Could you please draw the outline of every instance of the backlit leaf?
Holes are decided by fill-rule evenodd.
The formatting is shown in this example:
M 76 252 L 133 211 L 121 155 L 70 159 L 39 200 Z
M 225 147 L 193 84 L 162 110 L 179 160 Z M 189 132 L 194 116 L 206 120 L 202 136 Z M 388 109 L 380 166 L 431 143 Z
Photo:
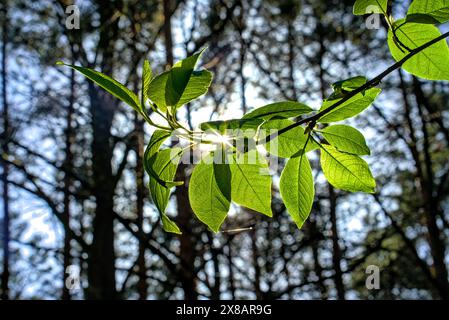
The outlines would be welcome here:
M 404 63 L 403 69 L 415 76 L 430 80 L 449 80 L 449 49 L 446 40 L 442 40 L 437 43 L 422 51 L 417 54 Z M 396 29 L 396 35 L 400 42 L 408 48 L 412 50 L 440 36 L 441 32 L 434 26 L 429 24 L 407 23 L 402 19 L 396 22 L 396 26 L 401 26 Z M 388 36 L 388 44 L 392 55 L 397 62 L 406 56 L 408 52 L 406 48 L 399 48 L 397 41 L 394 40 L 393 32 L 390 30 Z
M 325 176 L 331 185 L 338 189 L 354 192 L 360 191 L 374 194 L 376 185 L 375 181 L 366 162 L 358 156 L 338 151 L 333 146 L 323 145 L 321 149 L 321 166 Z
M 198 219 L 208 226 L 213 232 L 218 232 L 228 213 L 231 201 L 231 172 L 228 164 L 216 164 L 209 158 L 196 165 L 192 173 L 189 185 L 189 198 L 191 207 Z
M 370 151 L 366 143 L 364 136 L 356 129 L 352 127 L 345 125 L 333 125 L 326 128 L 321 132 L 326 139 L 329 143 L 340 151 L 360 155 L 369 155 Z
M 269 120 L 275 118 L 280 119 L 284 119 L 296 117 L 309 113 L 314 110 L 302 103 L 291 101 L 286 101 L 284 102 L 274 103 L 258 108 L 251 112 L 245 115 L 242 119 L 258 119 Z
M 304 223 L 307 219 L 311 210 L 314 198 L 314 185 L 311 167 L 306 155 L 303 151 L 298 154 L 289 159 L 285 167 L 282 172 L 280 179 L 280 193 L 288 212 L 299 229 Z

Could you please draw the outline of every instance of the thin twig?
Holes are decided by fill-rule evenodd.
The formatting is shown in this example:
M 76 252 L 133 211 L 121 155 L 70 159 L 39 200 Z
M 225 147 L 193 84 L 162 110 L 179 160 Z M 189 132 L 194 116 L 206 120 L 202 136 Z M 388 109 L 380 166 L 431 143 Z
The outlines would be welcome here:
M 346 102 L 358 94 L 378 85 L 384 78 L 393 72 L 398 69 L 406 62 L 417 54 L 438 42 L 445 39 L 449 36 L 449 31 L 440 36 L 426 43 L 421 46 L 414 49 L 402 59 L 391 66 L 374 78 L 366 83 L 362 86 L 350 92 L 346 95 L 340 100 L 333 105 L 326 109 L 310 117 L 302 119 L 297 122 L 278 131 L 278 132 L 267 137 L 262 143 L 267 143 L 274 139 L 278 136 L 301 125 L 306 123 L 310 123 L 314 124 L 321 118 Z

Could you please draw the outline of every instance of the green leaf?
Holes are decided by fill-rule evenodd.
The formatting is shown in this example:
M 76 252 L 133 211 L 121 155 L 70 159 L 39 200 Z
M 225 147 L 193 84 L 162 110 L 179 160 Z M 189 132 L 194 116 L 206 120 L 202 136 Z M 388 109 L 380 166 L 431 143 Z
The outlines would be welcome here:
M 148 87 L 147 94 L 150 99 L 157 105 L 160 110 L 165 111 L 168 105 L 169 106 L 177 108 L 193 100 L 206 93 L 212 80 L 212 73 L 206 70 L 194 71 L 197 62 L 201 56 L 204 50 L 198 53 L 197 53 L 192 56 L 178 62 L 169 70 L 159 75 L 153 79 Z
M 301 126 L 298 126 L 286 132 L 285 132 L 273 139 L 265 145 L 266 150 L 271 154 L 283 158 L 290 158 L 304 148 L 307 138 L 305 131 Z M 261 126 L 261 140 L 270 135 L 293 124 L 294 122 L 290 120 L 271 120 Z M 309 141 L 307 145 L 306 152 L 314 150 L 319 147 L 313 141 Z
M 154 169 L 153 164 L 154 161 L 153 156 L 158 152 L 160 147 L 171 134 L 170 132 L 162 130 L 156 130 L 153 134 L 147 147 L 144 154 L 144 168 L 147 173 L 158 183 L 165 187 L 171 187 L 178 186 L 183 184 L 183 182 L 163 181 L 165 180 L 161 179 Z
M 158 152 L 162 144 L 171 136 L 171 132 L 163 130 L 155 130 L 151 137 L 150 141 L 145 151 L 144 158 L 144 159 L 148 159 L 152 156 L 157 152 Z
M 149 98 L 147 92 L 148 94 L 148 89 L 152 79 L 152 70 L 150 64 L 148 60 L 145 60 L 144 63 L 143 67 L 142 80 L 142 95 L 143 99 L 142 104 L 144 107 L 144 102 Z
M 410 6 L 406 18 L 408 22 L 412 22 L 430 24 L 441 24 L 449 21 L 449 0 L 414 0 Z
M 165 209 L 167 205 L 171 187 L 179 183 L 168 183 L 162 180 L 163 179 L 173 180 L 174 176 L 173 172 L 176 173 L 177 165 L 180 155 L 180 151 L 175 153 L 176 156 L 171 155 L 174 162 L 175 163 L 169 164 L 164 168 L 166 162 L 164 154 L 169 152 L 170 149 L 165 150 L 158 155 L 159 149 L 166 139 L 170 137 L 171 133 L 163 130 L 155 130 L 145 151 L 144 158 L 144 167 L 146 172 L 150 174 L 150 180 L 149 187 L 153 200 L 161 215 L 162 226 L 164 231 L 177 234 L 182 234 L 179 228 L 165 213 Z
M 83 74 L 83 75 L 114 96 L 130 106 L 135 110 L 140 113 L 142 112 L 142 108 L 140 104 L 139 100 L 136 94 L 131 91 L 122 84 L 121 83 L 102 73 L 91 69 L 77 66 L 65 64 L 61 62 L 57 62 L 58 65 L 64 65 L 74 69 L 78 71 Z
M 176 224 L 176 223 L 171 220 L 165 213 L 162 213 L 161 216 L 162 226 L 164 231 L 167 232 L 177 234 L 182 234 L 181 230 L 179 228 Z
M 288 212 L 299 229 L 304 223 L 307 219 L 310 213 L 313 203 L 315 192 L 311 167 L 306 155 L 303 151 L 299 154 L 289 159 L 280 177 L 280 193 Z
M 362 76 L 357 76 L 348 79 L 336 82 L 332 85 L 334 92 L 337 93 L 341 94 L 345 92 L 346 91 L 352 91 L 366 84 L 367 82 L 367 78 Z
M 322 145 L 321 160 L 321 165 L 325 176 L 331 185 L 338 189 L 354 192 L 363 191 L 361 192 L 374 193 L 375 191 L 376 183 L 371 173 L 367 163 L 363 159 L 356 155 L 341 152 L 335 149 L 334 147 L 326 145 Z
M 372 88 L 365 91 L 366 92 L 359 93 L 331 111 L 320 118 L 317 122 L 323 123 L 327 123 L 341 121 L 354 116 L 358 114 L 364 110 L 371 105 L 380 93 L 382 89 L 376 88 Z M 320 112 L 331 107 L 335 104 L 339 102 L 342 98 L 333 99 L 331 98 L 324 101 L 322 106 Z
M 449 80 L 449 49 L 446 40 L 442 40 L 417 54 L 404 63 L 403 69 L 412 74 L 418 77 L 430 80 Z M 400 42 L 407 47 L 412 50 L 440 36 L 441 32 L 435 26 L 428 24 L 406 23 L 403 19 L 398 21 L 396 25 L 401 27 L 396 29 L 396 35 Z M 403 48 L 399 48 L 394 38 L 393 33 L 390 29 L 388 36 L 388 44 L 392 55 L 395 60 L 399 61 L 407 55 L 408 51 Z
M 205 70 L 201 70 L 199 71 L 193 71 L 188 82 L 186 87 L 182 93 L 181 97 L 179 99 L 176 104 L 176 109 L 196 99 L 206 93 L 207 93 L 209 87 L 211 83 L 213 78 L 213 74 L 209 71 Z
M 169 184 L 164 181 L 173 181 L 175 176 L 179 161 L 181 157 L 182 150 L 179 148 L 174 148 L 172 149 L 166 149 L 158 152 L 151 156 L 146 167 L 151 168 L 149 173 L 150 175 L 149 187 L 152 199 L 161 214 L 165 212 L 169 200 L 170 192 L 170 188 L 174 186 L 173 182 Z
M 249 130 L 255 132 L 259 126 L 263 123 L 263 119 L 231 119 L 233 120 L 217 121 L 206 122 L 200 124 L 200 129 L 203 131 L 213 131 L 223 135 L 232 135 L 239 136 L 243 132 Z
M 167 86 L 168 86 L 167 82 L 169 75 L 170 71 L 166 71 L 154 77 L 148 86 L 146 90 L 146 96 L 154 103 L 155 103 L 160 110 L 165 111 L 167 110 L 166 96 Z
M 366 144 L 364 136 L 356 129 L 352 127 L 345 125 L 334 125 L 326 128 L 321 132 L 326 139 L 329 144 L 333 146 L 340 151 L 358 155 L 370 155 L 370 150 Z
M 247 153 L 235 155 L 237 154 L 230 155 L 229 164 L 231 172 L 231 199 L 238 204 L 271 217 L 272 216 L 271 205 L 271 178 L 269 174 L 268 165 L 266 161 L 255 149 Z
M 269 120 L 275 118 L 282 118 L 284 119 L 296 117 L 309 113 L 314 110 L 302 103 L 290 101 L 285 101 L 271 104 L 261 107 L 245 115 L 242 119 L 258 119 Z
M 231 201 L 231 174 L 229 165 L 225 164 L 215 164 L 210 157 L 195 166 L 191 176 L 189 187 L 189 198 L 191 207 L 198 219 L 208 226 L 213 232 L 218 232 L 228 213 Z
M 374 13 L 381 13 L 386 14 L 388 2 L 388 0 L 357 0 L 354 5 L 353 10 L 354 15 L 362 15 Z

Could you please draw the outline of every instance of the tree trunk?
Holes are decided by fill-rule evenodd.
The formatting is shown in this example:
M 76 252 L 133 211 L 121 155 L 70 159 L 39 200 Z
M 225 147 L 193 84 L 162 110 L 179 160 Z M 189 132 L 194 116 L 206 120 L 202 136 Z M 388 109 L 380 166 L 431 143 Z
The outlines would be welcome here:
M 195 243 L 192 232 L 191 220 L 193 216 L 188 197 L 188 188 L 184 185 L 176 188 L 175 195 L 177 203 L 178 215 L 177 221 L 182 229 L 182 234 L 180 237 L 180 255 L 181 265 L 183 272 L 181 276 L 181 283 L 184 293 L 184 300 L 197 300 L 196 283 L 196 277 L 194 268 L 195 256 Z M 171 26 L 172 6 L 170 0 L 164 0 L 164 33 L 166 49 L 166 62 L 167 66 L 172 66 L 174 62 L 173 59 L 173 53 L 172 30 Z M 184 164 L 180 164 L 177 171 L 176 177 L 178 181 L 185 181 L 186 177 L 185 171 L 188 166 Z
M 256 230 L 254 229 L 250 231 L 251 239 L 252 258 L 252 262 L 254 269 L 254 283 L 253 281 L 255 295 L 257 300 L 263 300 L 264 296 L 260 286 L 261 272 L 260 265 L 259 267 L 258 259 L 259 255 L 257 245 L 257 239 Z
M 89 82 L 90 111 L 92 119 L 92 130 L 93 138 L 91 147 L 92 157 L 93 193 L 96 203 L 95 215 L 92 225 L 92 243 L 89 251 L 88 266 L 88 274 L 89 286 L 87 292 L 87 299 L 117 299 L 115 272 L 114 227 L 114 178 L 111 161 L 113 156 L 113 149 L 111 141 L 111 130 L 114 114 L 118 107 L 118 100 L 114 98 L 103 90 Z M 115 42 L 118 36 L 118 19 L 113 18 L 117 11 L 122 9 L 122 1 L 117 1 L 113 7 L 108 0 L 98 0 L 98 4 L 101 25 L 108 27 L 101 30 L 99 41 L 97 45 L 102 57 L 100 67 L 102 72 L 109 75 L 113 75 L 113 66 Z
M 236 290 L 234 280 L 234 268 L 232 259 L 233 255 L 232 246 L 232 242 L 233 236 L 232 236 L 228 239 L 227 244 L 226 259 L 227 259 L 229 275 L 229 289 L 231 296 L 231 300 L 235 300 L 235 292 Z
M 289 80 L 292 100 L 297 101 L 298 97 L 297 96 L 295 83 L 295 79 L 294 75 L 295 69 L 294 63 L 295 59 L 295 42 L 294 25 L 290 18 L 288 21 L 287 29 L 288 31 L 288 54 L 289 76 Z
M 311 246 L 313 259 L 313 266 L 314 272 L 317 278 L 318 278 L 317 285 L 321 295 L 321 299 L 328 299 L 327 289 L 323 279 L 323 269 L 319 260 L 319 241 L 320 237 L 319 235 L 319 231 L 317 228 L 316 223 L 310 216 L 309 221 L 310 230 L 309 228 L 309 235 L 312 240 Z
M 89 286 L 87 292 L 87 299 L 116 299 L 115 271 L 114 232 L 113 198 L 114 194 L 112 177 L 113 179 L 113 175 L 111 163 L 112 155 L 112 151 L 110 139 L 110 132 L 113 116 L 113 112 L 107 106 L 105 94 L 91 83 L 89 83 L 89 91 L 91 100 L 91 104 L 93 135 L 92 152 L 93 158 L 93 179 L 94 181 L 93 192 L 96 202 L 95 216 L 93 220 L 93 238 L 89 253 L 88 266 L 88 272 Z M 110 106 L 114 108 L 117 106 Z
M 167 66 L 172 66 L 174 61 L 173 54 L 172 30 L 171 24 L 172 6 L 172 1 L 170 0 L 163 0 L 163 5 L 164 23 L 163 28 L 164 35 L 166 50 L 166 62 Z
M 9 231 L 10 224 L 9 201 L 9 187 L 8 183 L 9 167 L 6 162 L 3 162 L 3 171 L 1 179 L 2 179 L 3 190 L 2 194 L 3 202 L 3 240 L 2 238 L 3 246 L 3 270 L 1 278 L 1 299 L 6 301 L 9 297 L 9 256 L 10 229 Z M 3 121 L 2 152 L 4 156 L 9 154 L 9 149 L 8 144 L 10 131 L 9 124 L 9 114 L 6 87 L 7 87 L 6 56 L 6 48 L 8 41 L 8 32 L 7 11 L 6 2 L 2 6 L 3 23 L 2 26 L 2 43 L 3 41 L 2 50 L 2 89 L 3 111 L 2 113 Z
M 144 151 L 144 127 L 142 122 L 136 113 L 135 123 L 136 143 L 136 156 L 137 158 L 135 171 L 136 181 L 136 206 L 137 224 L 140 230 L 143 231 L 144 213 L 144 202 L 146 190 L 144 183 L 143 161 Z M 145 258 L 146 248 L 145 243 L 139 239 L 139 249 L 137 265 L 139 278 L 138 283 L 138 292 L 140 300 L 146 300 L 148 291 L 147 276 L 147 270 Z
M 330 215 L 332 238 L 333 252 L 332 259 L 334 271 L 334 281 L 337 293 L 337 297 L 341 300 L 345 300 L 345 290 L 343 282 L 343 274 L 341 268 L 341 261 L 342 255 L 340 246 L 339 242 L 339 238 L 337 224 L 336 210 L 337 200 L 334 188 L 330 184 L 328 185 L 329 191 L 330 211 Z
M 75 93 L 75 70 L 71 68 L 70 81 L 70 93 L 67 110 L 65 140 L 65 158 L 64 165 L 66 172 L 64 175 L 63 188 L 63 192 L 64 196 L 63 201 L 64 210 L 63 208 L 62 218 L 64 221 L 64 226 L 65 230 L 64 237 L 63 268 L 63 283 L 62 300 L 70 300 L 71 296 L 70 291 L 66 283 L 69 275 L 67 272 L 68 268 L 71 264 L 72 259 L 71 252 L 71 238 L 69 230 L 70 226 L 70 189 L 72 182 L 71 176 L 67 173 L 72 171 L 73 167 L 73 156 L 71 148 L 74 139 L 73 135 L 72 120 L 74 111 Z M 75 59 L 72 59 L 72 64 L 75 64 Z
M 339 242 L 339 238 L 337 225 L 336 208 L 336 196 L 334 188 L 328 183 L 330 210 L 329 212 L 330 216 L 332 239 L 332 245 L 333 249 L 332 256 L 332 260 L 334 271 L 334 281 L 337 293 L 338 299 L 343 300 L 345 299 L 345 291 L 342 277 L 341 262 L 341 250 Z M 326 94 L 325 90 L 326 86 L 324 75 L 323 61 L 325 52 L 325 48 L 323 36 L 323 31 L 321 25 L 318 26 L 320 48 L 319 55 L 319 66 L 320 68 L 319 73 L 321 96 L 322 100 L 326 99 Z
M 418 80 L 414 77 L 413 85 L 422 129 L 424 145 L 423 147 L 424 157 L 425 176 L 423 176 L 421 189 L 424 203 L 426 222 L 428 233 L 428 239 L 435 270 L 435 275 L 440 286 L 439 290 L 442 299 L 447 300 L 449 299 L 449 290 L 448 273 L 445 261 L 445 245 L 441 237 L 441 232 L 437 224 L 438 210 L 439 210 L 437 201 L 434 197 L 434 175 L 432 165 L 432 161 L 430 153 L 430 138 L 423 110 L 423 106 L 426 102 L 426 99 L 422 90 L 421 85 Z
M 432 200 L 433 186 L 433 175 L 430 156 L 428 153 L 429 142 L 427 128 L 424 122 L 422 122 L 422 128 L 424 139 L 424 148 L 425 157 L 423 165 L 418 147 L 418 141 L 414 124 L 412 118 L 412 113 L 411 106 L 408 100 L 408 91 L 401 71 L 399 71 L 400 85 L 404 102 L 404 113 L 406 120 L 406 124 L 409 131 L 409 140 L 410 138 L 409 148 L 415 163 L 417 178 L 419 182 L 419 191 L 423 202 L 425 214 L 426 224 L 428 231 L 428 241 L 435 267 L 435 275 L 438 293 L 442 299 L 449 299 L 449 287 L 447 277 L 447 270 L 444 261 L 444 246 L 440 238 L 440 231 L 436 222 L 437 209 L 435 206 L 437 202 Z M 423 114 L 420 106 L 422 97 L 419 97 L 419 92 L 415 94 L 417 101 L 420 118 L 422 118 Z M 415 90 L 420 90 L 415 83 Z M 423 170 L 424 166 L 427 169 L 425 174 Z

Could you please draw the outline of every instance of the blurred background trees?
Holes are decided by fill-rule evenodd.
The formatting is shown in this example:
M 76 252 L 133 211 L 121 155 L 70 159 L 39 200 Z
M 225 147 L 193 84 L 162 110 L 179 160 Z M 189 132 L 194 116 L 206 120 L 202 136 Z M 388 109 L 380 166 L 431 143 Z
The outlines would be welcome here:
M 447 245 L 449 228 L 449 114 L 448 110 L 449 88 L 446 83 L 428 83 L 398 72 L 382 83 L 384 91 L 378 102 L 351 123 L 366 133 L 373 154 L 368 159 L 378 182 L 377 195 L 351 194 L 332 189 L 322 178 L 316 158 L 311 160 L 317 177 L 316 198 L 311 216 L 300 231 L 291 222 L 280 199 L 276 182 L 273 188 L 273 220 L 236 206 L 219 234 L 213 234 L 197 221 L 189 206 L 186 187 L 180 187 L 173 193 L 168 212 L 184 232 L 180 236 L 164 233 L 146 188 L 147 178 L 143 173 L 141 157 L 151 132 L 132 111 L 91 83 L 68 69 L 55 66 L 57 60 L 90 67 L 114 76 L 137 92 L 143 60 L 149 59 L 154 70 L 160 72 L 177 60 L 207 46 L 202 64 L 215 73 L 209 94 L 179 113 L 185 124 L 193 128 L 203 121 L 237 117 L 253 108 L 278 100 L 297 100 L 318 108 L 322 99 L 331 93 L 331 82 L 358 75 L 373 76 L 393 62 L 388 53 L 385 27 L 369 31 L 363 18 L 352 16 L 352 1 L 272 0 L 153 0 L 87 0 L 75 2 L 80 12 L 80 29 L 68 29 L 66 7 L 74 3 L 65 0 L 40 1 L 6 0 L 1 3 L 1 71 L 2 214 L 1 299 L 286 299 L 409 298 L 448 299 Z M 368 290 L 365 285 L 367 265 L 378 265 L 381 277 L 379 290 Z M 191 166 L 183 164 L 178 171 L 179 180 L 190 175 Z M 408 3 L 396 1 L 392 12 L 401 12 Z M 75 286 L 78 269 L 80 287 Z

